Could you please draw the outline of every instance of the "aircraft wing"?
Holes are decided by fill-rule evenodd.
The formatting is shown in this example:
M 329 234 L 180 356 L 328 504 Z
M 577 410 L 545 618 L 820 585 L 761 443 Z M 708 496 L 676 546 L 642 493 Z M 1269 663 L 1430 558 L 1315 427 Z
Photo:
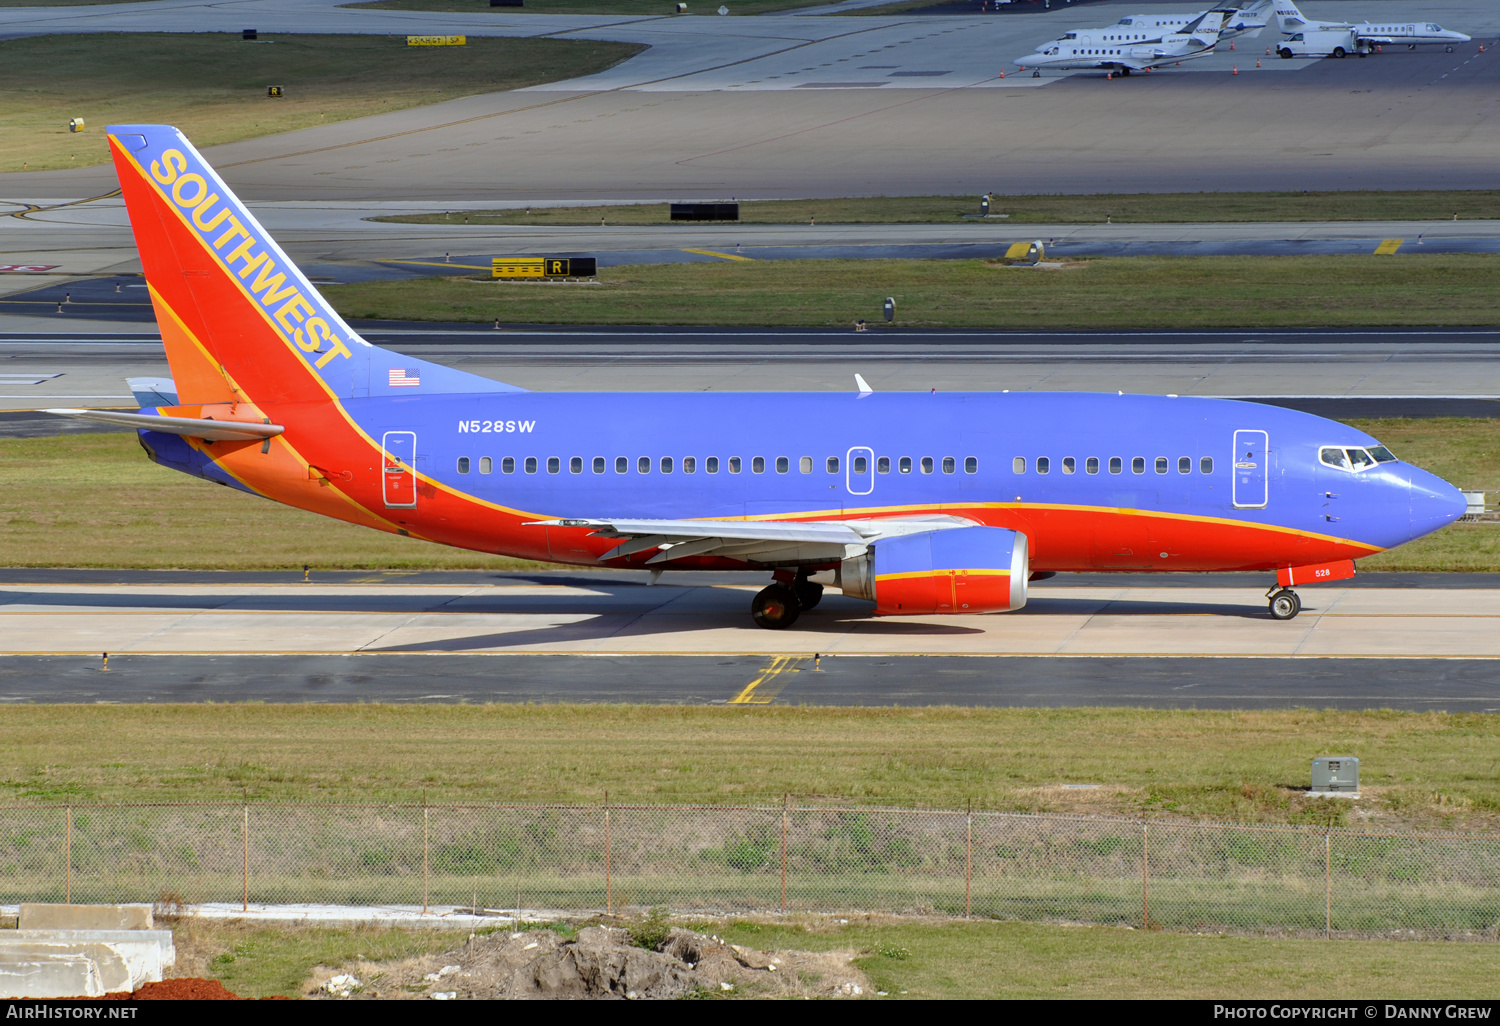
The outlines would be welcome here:
M 696 556 L 718 556 L 765 564 L 834 561 L 852 554 L 848 547 L 860 551 L 880 538 L 953 527 L 974 526 L 972 521 L 960 517 L 941 515 L 926 517 L 848 521 L 748 521 L 618 519 L 603 518 L 561 519 L 532 522 L 533 526 L 589 528 L 592 536 L 620 539 L 622 543 L 597 558 L 602 563 L 654 549 L 658 551 L 645 562 L 650 565 Z

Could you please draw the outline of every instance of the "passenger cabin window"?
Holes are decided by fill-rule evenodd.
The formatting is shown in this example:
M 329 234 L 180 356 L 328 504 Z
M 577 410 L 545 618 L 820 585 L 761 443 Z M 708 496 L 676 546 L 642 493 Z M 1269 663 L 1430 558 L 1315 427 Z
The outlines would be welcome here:
M 788 457 L 777 457 L 775 461 L 775 466 L 777 474 L 784 474 L 788 473 L 790 466 L 790 462 Z
M 1143 474 L 1145 471 L 1145 459 L 1142 457 L 1136 457 L 1132 459 L 1132 472 L 1135 474 Z
M 965 460 L 965 465 L 964 469 L 966 474 L 977 474 L 978 462 L 976 457 L 969 456 Z
M 751 468 L 753 473 L 758 474 L 764 473 L 765 467 L 765 462 L 764 458 L 760 456 L 752 457 Z
M 1169 461 L 1167 457 L 1162 456 L 1156 458 L 1154 462 L 1154 468 L 1156 473 L 1160 475 L 1164 475 L 1168 473 L 1169 469 Z
M 741 474 L 742 466 L 741 458 L 736 456 L 728 458 L 728 471 L 732 474 Z
M 813 458 L 809 456 L 804 456 L 799 459 L 799 472 L 803 474 L 810 474 L 813 470 Z
M 944 457 L 942 461 L 942 469 L 944 474 L 953 474 L 956 469 L 956 458 L 951 457 Z
M 839 474 L 840 461 L 837 456 L 831 456 L 826 458 L 826 469 L 828 474 Z
M 460 474 L 468 474 L 470 471 L 470 457 L 459 457 L 457 461 L 457 472 Z
M 1073 475 L 1076 471 L 1076 461 L 1072 456 L 1063 458 L 1061 465 L 1062 472 L 1066 475 Z
M 1212 475 L 1214 467 L 1214 462 L 1212 458 L 1206 456 L 1200 458 L 1199 466 L 1200 472 L 1205 475 Z
M 852 458 L 852 472 L 857 475 L 863 475 L 868 473 L 868 462 L 867 457 L 860 455 Z
M 479 472 L 486 475 L 492 473 L 493 465 L 491 457 L 486 456 L 481 458 L 479 462 Z
M 884 456 L 877 458 L 876 465 L 877 473 L 884 474 L 889 474 L 891 469 L 891 462 L 889 457 Z
M 649 457 L 643 456 L 637 459 L 637 472 L 640 474 L 649 474 L 651 469 L 651 461 Z
M 524 471 L 528 474 L 536 474 L 538 467 L 538 462 L 536 457 L 526 457 L 524 463 Z
M 718 457 L 708 457 L 705 461 L 705 469 L 707 474 L 717 474 L 719 471 L 719 461 Z
M 660 458 L 659 465 L 662 474 L 672 474 L 674 467 L 673 457 L 665 456 Z
M 900 474 L 909 474 L 912 470 L 912 461 L 910 457 L 900 457 L 898 464 L 898 469 Z
M 1092 475 L 1098 473 L 1100 468 L 1100 460 L 1096 457 L 1090 457 L 1086 459 L 1085 465 L 1086 473 Z
M 605 474 L 607 465 L 605 457 L 599 456 L 593 458 L 592 467 L 594 474 Z
M 550 474 L 558 474 L 561 468 L 561 462 L 559 457 L 549 457 L 547 460 L 547 472 Z
M 581 474 L 583 471 L 583 459 L 577 456 L 570 458 L 569 468 L 571 474 Z
M 1035 462 L 1036 472 L 1040 475 L 1044 475 L 1050 473 L 1050 457 L 1038 457 Z
M 502 457 L 501 466 L 502 473 L 507 474 L 513 474 L 515 470 L 515 461 L 513 457 Z
M 1123 468 L 1123 462 L 1121 457 L 1112 457 L 1109 461 L 1109 472 L 1116 475 L 1121 473 Z
M 1025 457 L 1018 456 L 1013 458 L 1013 473 L 1017 475 L 1023 475 L 1026 473 L 1027 461 Z
M 1192 461 L 1190 457 L 1183 456 L 1178 459 L 1178 473 L 1182 475 L 1187 475 L 1191 473 L 1192 467 Z
M 621 456 L 616 458 L 615 465 L 615 472 L 622 475 L 628 473 L 628 469 L 629 465 L 626 457 Z
M 681 469 L 684 474 L 691 474 L 695 473 L 696 467 L 696 459 L 690 456 L 682 458 L 682 464 Z
M 933 473 L 934 467 L 934 461 L 932 457 L 921 457 L 920 464 L 921 473 L 925 474 L 929 474 Z

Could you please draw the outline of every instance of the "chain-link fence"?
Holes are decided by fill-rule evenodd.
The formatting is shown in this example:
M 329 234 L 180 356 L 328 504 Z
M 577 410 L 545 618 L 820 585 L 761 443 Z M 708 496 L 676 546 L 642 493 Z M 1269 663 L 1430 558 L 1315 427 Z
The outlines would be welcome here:
M 186 903 L 471 906 L 493 909 L 627 912 L 657 906 L 707 914 L 872 911 L 1155 926 L 1178 929 L 1282 930 L 1495 939 L 1500 928 L 1500 836 L 1390 833 L 1211 823 L 1156 822 L 1100 817 L 806 805 L 788 802 L 745 806 L 574 805 L 534 806 L 177 805 L 25 806 L 0 808 L 0 902 L 177 900 Z

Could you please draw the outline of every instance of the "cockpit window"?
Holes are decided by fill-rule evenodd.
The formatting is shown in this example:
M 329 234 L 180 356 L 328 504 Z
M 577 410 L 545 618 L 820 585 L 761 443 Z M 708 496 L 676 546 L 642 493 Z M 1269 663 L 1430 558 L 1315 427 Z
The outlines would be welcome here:
M 1078 37 L 1076 32 L 1067 32 L 1061 39 L 1068 40 L 1076 40 Z
M 1351 469 L 1343 448 L 1325 447 L 1320 450 L 1320 462 L 1326 465 L 1346 470 Z
M 1397 462 L 1397 458 L 1384 446 L 1377 445 L 1366 448 L 1346 447 L 1322 447 L 1319 452 L 1320 462 L 1327 466 L 1349 471 L 1360 471 L 1381 463 Z

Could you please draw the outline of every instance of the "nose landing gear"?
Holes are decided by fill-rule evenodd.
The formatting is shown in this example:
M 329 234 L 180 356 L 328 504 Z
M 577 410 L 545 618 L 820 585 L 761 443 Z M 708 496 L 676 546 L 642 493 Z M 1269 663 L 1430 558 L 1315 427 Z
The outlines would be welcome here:
M 1278 585 L 1272 587 L 1267 594 L 1269 601 L 1269 611 L 1272 618 L 1276 620 L 1289 620 L 1295 618 L 1300 611 L 1301 607 L 1300 597 L 1291 588 L 1283 588 Z

